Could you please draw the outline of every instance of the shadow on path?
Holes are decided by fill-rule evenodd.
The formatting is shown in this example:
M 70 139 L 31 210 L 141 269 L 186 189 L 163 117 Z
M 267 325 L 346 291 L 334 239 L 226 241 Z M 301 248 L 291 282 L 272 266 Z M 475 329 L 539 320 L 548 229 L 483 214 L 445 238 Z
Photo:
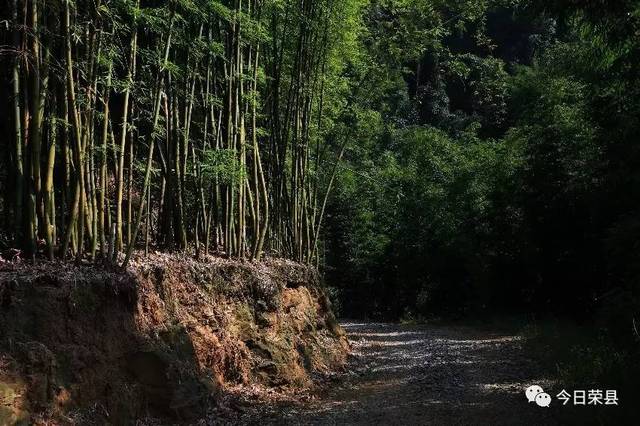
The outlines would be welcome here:
M 554 424 L 548 410 L 526 402 L 524 390 L 529 384 L 550 385 L 542 376 L 534 361 L 523 351 L 522 337 L 495 333 L 459 326 L 411 326 L 394 324 L 345 322 L 343 326 L 348 334 L 353 346 L 353 354 L 345 378 L 314 400 L 303 405 L 278 409 L 268 416 L 269 421 L 280 424 L 355 424 L 416 425 L 420 424 L 467 425 L 533 425 Z

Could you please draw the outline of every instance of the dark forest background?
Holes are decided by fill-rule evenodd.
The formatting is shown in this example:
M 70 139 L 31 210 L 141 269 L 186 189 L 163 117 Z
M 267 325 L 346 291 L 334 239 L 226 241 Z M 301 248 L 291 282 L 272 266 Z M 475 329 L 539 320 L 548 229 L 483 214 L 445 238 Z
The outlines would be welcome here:
M 496 311 L 515 312 L 534 310 L 589 318 L 595 308 L 613 304 L 629 332 L 638 306 L 640 203 L 638 68 L 639 54 L 639 9 L 630 2 L 474 2 L 474 7 L 447 1 L 444 10 L 422 2 L 373 1 L 365 11 L 364 53 L 351 71 L 358 76 L 353 103 L 358 106 L 355 141 L 349 147 L 346 164 L 341 167 L 326 229 L 327 281 L 339 289 L 344 312 L 396 318 L 404 314 L 458 316 Z

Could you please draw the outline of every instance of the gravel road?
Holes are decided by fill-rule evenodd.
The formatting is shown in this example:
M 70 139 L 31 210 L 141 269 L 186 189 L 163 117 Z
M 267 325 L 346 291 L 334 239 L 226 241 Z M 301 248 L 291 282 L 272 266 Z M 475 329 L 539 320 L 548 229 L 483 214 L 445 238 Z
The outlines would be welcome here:
M 336 380 L 325 392 L 306 402 L 288 406 L 273 406 L 263 411 L 259 422 L 263 424 L 385 425 L 538 425 L 554 424 L 550 409 L 527 402 L 523 391 L 531 384 L 553 386 L 541 376 L 539 365 L 525 353 L 522 337 L 463 326 L 411 326 L 394 324 L 345 322 L 343 326 L 349 335 L 353 348 L 353 355 L 344 376 Z

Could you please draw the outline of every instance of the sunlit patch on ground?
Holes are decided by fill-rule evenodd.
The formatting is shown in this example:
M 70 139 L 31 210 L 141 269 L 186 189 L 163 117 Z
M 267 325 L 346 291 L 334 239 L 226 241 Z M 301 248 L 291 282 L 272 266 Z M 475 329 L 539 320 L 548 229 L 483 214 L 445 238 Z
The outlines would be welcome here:
M 331 386 L 328 391 L 309 402 L 273 412 L 274 423 L 297 424 L 466 424 L 553 424 L 547 414 L 528 404 L 522 392 L 530 382 L 540 383 L 544 386 L 552 383 L 540 375 L 540 369 L 534 360 L 528 358 L 522 348 L 523 339 L 519 336 L 490 333 L 464 327 L 442 326 L 410 326 L 382 323 L 347 322 L 342 325 L 349 335 L 353 350 L 350 363 L 343 379 Z

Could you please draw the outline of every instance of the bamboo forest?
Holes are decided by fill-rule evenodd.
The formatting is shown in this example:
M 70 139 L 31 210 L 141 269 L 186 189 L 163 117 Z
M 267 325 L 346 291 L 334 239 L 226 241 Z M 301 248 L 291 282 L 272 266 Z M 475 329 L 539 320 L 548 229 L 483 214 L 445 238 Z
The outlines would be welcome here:
M 636 0 L 0 0 L 0 425 L 316 424 L 637 424 L 640 368 L 640 8 Z
M 327 164 L 336 164 L 343 138 L 337 138 L 331 120 L 348 114 L 325 95 L 340 89 L 331 78 L 339 72 L 339 48 L 350 37 L 341 30 L 343 17 L 355 14 L 355 6 L 338 2 L 307 2 L 300 6 L 257 1 L 224 3 L 180 1 L 176 2 L 15 2 L 10 7 L 15 30 L 7 40 L 11 47 L 8 95 L 13 101 L 6 111 L 12 138 L 6 140 L 12 171 L 11 221 L 17 246 L 33 257 L 44 240 L 48 257 L 106 257 L 113 239 L 112 253 L 131 252 L 138 245 L 185 249 L 191 245 L 204 252 L 220 250 L 233 257 L 259 259 L 264 250 L 301 261 L 316 259 L 319 233 L 331 179 L 317 172 Z

